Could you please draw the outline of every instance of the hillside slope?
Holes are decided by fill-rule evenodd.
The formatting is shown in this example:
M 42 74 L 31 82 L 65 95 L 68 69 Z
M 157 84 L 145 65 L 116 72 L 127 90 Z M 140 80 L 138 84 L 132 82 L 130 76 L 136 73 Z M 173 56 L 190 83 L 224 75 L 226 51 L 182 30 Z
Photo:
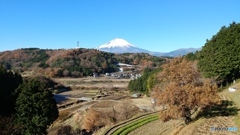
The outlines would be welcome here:
M 152 67 L 157 67 L 161 65 L 166 59 L 154 56 L 144 53 L 140 53 L 134 54 L 130 53 L 120 54 L 116 54 L 99 51 L 95 49 L 86 49 L 82 48 L 78 49 L 71 49 L 67 50 L 63 49 L 54 50 L 50 50 L 35 48 L 27 48 L 25 49 L 21 49 L 10 51 L 0 52 L 0 64 L 3 64 L 7 69 L 11 69 L 19 72 L 30 71 L 35 74 L 43 74 L 47 75 L 51 77 L 59 77 L 70 76 L 75 77 L 90 76 L 93 72 L 102 73 L 110 72 L 114 72 L 118 71 L 118 67 L 116 65 L 118 62 L 130 64 L 139 65 L 145 67 L 147 66 Z
M 132 135 L 137 134 L 142 135 L 146 134 L 146 131 L 150 132 L 147 134 L 156 135 L 162 134 L 175 135 L 220 135 L 218 134 L 225 135 L 236 135 L 240 134 L 240 116 L 239 111 L 238 111 L 238 115 L 228 116 L 217 116 L 209 118 L 201 118 L 187 125 L 186 125 L 182 123 L 175 123 L 179 120 L 174 120 L 164 123 L 160 120 L 149 123 L 135 130 L 128 135 Z M 237 107 L 238 109 L 239 110 L 240 106 L 240 97 L 239 99 L 240 94 L 240 90 L 238 89 L 237 91 L 233 92 L 229 92 L 227 87 L 226 89 L 219 93 L 219 96 L 223 99 L 221 100 L 226 100 L 233 101 L 234 105 L 229 107 Z M 222 128 L 229 127 L 233 127 L 238 128 L 238 131 L 211 131 L 210 128 L 213 127 L 218 127 Z M 237 83 L 232 85 L 231 87 L 240 88 L 240 82 Z

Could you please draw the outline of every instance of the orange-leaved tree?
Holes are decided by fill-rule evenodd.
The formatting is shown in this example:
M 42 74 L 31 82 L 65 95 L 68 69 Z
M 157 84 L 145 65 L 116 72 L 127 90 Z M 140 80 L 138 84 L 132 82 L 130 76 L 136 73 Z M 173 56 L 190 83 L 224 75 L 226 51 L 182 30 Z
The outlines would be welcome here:
M 186 123 L 192 120 L 191 117 L 193 113 L 206 108 L 220 103 L 220 99 L 217 93 L 217 86 L 214 79 L 209 79 L 203 78 L 201 74 L 197 69 L 196 62 L 192 61 L 189 61 L 182 57 L 178 57 L 167 63 L 163 65 L 163 71 L 159 72 L 157 76 L 158 84 L 154 87 L 152 95 L 157 101 L 157 105 L 163 106 L 163 110 L 160 113 L 160 117 L 163 121 L 167 121 L 173 119 L 184 117 Z

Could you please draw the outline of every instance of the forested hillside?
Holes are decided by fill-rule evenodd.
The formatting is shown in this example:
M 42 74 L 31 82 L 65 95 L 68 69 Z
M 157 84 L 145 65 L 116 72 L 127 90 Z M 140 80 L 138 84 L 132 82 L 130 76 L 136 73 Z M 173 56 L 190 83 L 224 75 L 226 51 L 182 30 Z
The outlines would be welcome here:
M 27 48 L 10 51 L 0 52 L 0 64 L 3 64 L 7 69 L 11 69 L 18 72 L 30 71 L 35 74 L 43 74 L 47 75 L 51 77 L 64 77 L 66 76 L 79 77 L 92 75 L 93 72 L 102 73 L 110 72 L 114 72 L 118 71 L 118 67 L 116 65 L 118 62 L 137 65 L 140 65 L 144 67 L 157 67 L 161 65 L 166 59 L 150 55 L 145 53 L 133 54 L 131 53 L 117 54 L 102 52 L 95 49 L 82 49 L 84 48 L 76 49 L 72 49 L 66 50 L 62 49 L 54 50 L 34 48 Z
M 240 78 L 240 23 L 238 23 L 232 22 L 228 27 L 224 26 L 220 29 L 218 33 L 211 38 L 211 39 L 206 41 L 206 43 L 203 47 L 202 50 L 197 53 L 198 65 L 199 70 L 202 72 L 205 77 L 213 78 L 213 77 L 217 79 L 218 83 L 224 85 L 228 83 L 231 83 L 232 81 Z
M 40 78 L 23 78 L 17 73 L 13 73 L 12 71 L 8 71 L 0 64 L 0 106 L 0 135 L 19 134 L 47 134 L 47 129 L 58 117 L 58 111 L 56 101 L 54 100 L 52 92 L 49 89 L 49 84 Z

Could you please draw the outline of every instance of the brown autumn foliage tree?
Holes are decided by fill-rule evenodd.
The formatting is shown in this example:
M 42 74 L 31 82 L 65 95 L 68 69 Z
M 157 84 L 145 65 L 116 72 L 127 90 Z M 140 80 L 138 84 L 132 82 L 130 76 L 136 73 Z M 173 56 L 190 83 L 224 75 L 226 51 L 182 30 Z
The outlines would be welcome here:
M 160 112 L 160 118 L 164 121 L 169 121 L 167 120 L 183 117 L 185 118 L 185 122 L 187 123 L 192 120 L 191 117 L 196 110 L 201 110 L 208 107 L 213 105 L 220 104 L 220 99 L 217 94 L 217 87 L 216 83 L 212 80 L 203 78 L 200 73 L 197 69 L 196 62 L 192 61 L 189 61 L 184 58 L 179 57 L 174 59 L 168 63 L 163 65 L 163 71 L 157 74 L 157 78 L 160 83 L 156 85 L 153 91 L 153 95 L 157 100 L 157 105 L 161 105 L 163 107 L 163 111 Z
M 89 132 L 97 130 L 98 128 L 104 125 L 105 125 L 103 120 L 105 119 L 105 115 L 103 113 L 92 108 L 90 108 L 87 112 L 86 116 L 84 117 L 84 121 L 83 126 L 85 130 Z

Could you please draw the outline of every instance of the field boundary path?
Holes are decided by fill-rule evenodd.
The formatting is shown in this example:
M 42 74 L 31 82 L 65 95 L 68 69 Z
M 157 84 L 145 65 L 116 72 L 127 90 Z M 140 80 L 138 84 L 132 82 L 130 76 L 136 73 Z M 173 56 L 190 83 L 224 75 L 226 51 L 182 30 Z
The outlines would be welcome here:
M 154 111 L 156 112 L 152 112 L 144 114 L 141 115 L 130 119 L 115 125 L 105 131 L 103 135 L 112 135 L 112 133 L 113 133 L 117 130 L 124 126 L 136 121 L 147 117 L 151 115 L 153 115 L 159 113 L 159 111 Z

